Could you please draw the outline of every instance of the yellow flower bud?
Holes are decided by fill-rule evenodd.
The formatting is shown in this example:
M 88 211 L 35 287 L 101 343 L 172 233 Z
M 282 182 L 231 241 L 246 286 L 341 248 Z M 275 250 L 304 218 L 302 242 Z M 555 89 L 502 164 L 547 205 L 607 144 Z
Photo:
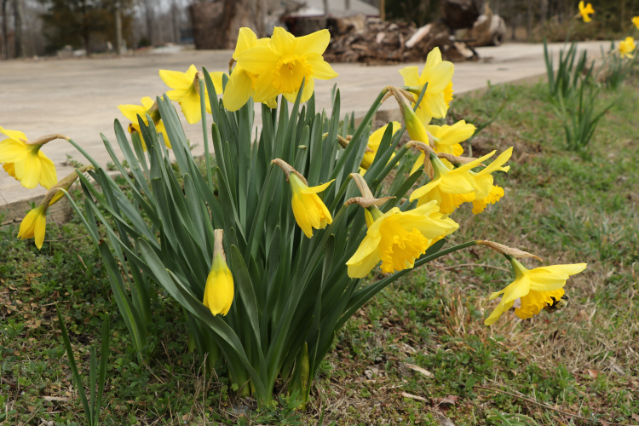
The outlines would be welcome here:
M 223 230 L 217 229 L 215 232 L 215 239 L 214 254 L 211 271 L 208 276 L 205 287 L 203 304 L 209 309 L 213 315 L 221 314 L 226 316 L 232 305 L 234 294 L 234 283 L 232 274 L 226 263 L 226 258 L 223 247 Z

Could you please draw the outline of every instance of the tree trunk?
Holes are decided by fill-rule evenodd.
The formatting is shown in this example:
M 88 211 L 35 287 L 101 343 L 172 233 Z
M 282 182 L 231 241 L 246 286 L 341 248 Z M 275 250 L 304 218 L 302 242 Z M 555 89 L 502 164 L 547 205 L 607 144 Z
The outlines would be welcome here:
M 179 9 L 176 0 L 172 0 L 171 11 L 172 16 L 173 38 L 175 43 L 177 44 L 180 42 L 180 38 L 179 17 Z
M 526 29 L 527 35 L 527 40 L 530 41 L 532 37 L 533 14 L 532 9 L 532 0 L 527 0 L 527 25 Z
M 144 0 L 147 29 L 147 37 L 151 45 L 155 44 L 154 43 L 154 35 L 153 24 L 154 18 L 153 7 L 152 5 L 153 1 L 148 0 Z
M 542 31 L 545 29 L 545 26 L 548 13 L 548 0 L 541 0 L 540 3 L 540 24 Z
M 379 8 L 380 18 L 383 23 L 385 20 L 385 0 L 379 0 Z
M 8 46 L 8 26 L 7 5 L 9 0 L 2 0 L 2 26 L 4 54 L 5 59 L 7 60 L 9 59 Z
M 14 28 L 15 51 L 15 58 L 24 57 L 23 27 L 23 19 L 22 0 L 14 0 L 14 22 L 15 30 Z
M 122 25 L 121 18 L 120 3 L 118 2 L 115 6 L 115 52 L 119 57 L 122 53 Z
M 350 0 L 344 0 L 345 4 L 345 10 L 350 10 L 351 3 Z
M 87 0 L 82 1 L 82 32 L 81 30 L 85 51 L 88 58 L 91 54 L 90 43 L 90 25 L 89 12 L 87 4 Z
M 328 0 L 323 0 L 324 14 L 326 16 L 330 15 L 329 14 L 329 7 Z

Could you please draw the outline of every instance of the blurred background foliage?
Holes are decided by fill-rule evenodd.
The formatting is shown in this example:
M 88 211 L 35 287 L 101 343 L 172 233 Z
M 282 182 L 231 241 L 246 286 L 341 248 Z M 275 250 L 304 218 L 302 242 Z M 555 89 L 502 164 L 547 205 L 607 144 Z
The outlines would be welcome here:
M 188 9 L 191 4 L 202 2 L 218 2 L 222 0 L 0 0 L 0 58 L 28 57 L 52 54 L 65 48 L 74 50 L 81 49 L 89 53 L 111 52 L 115 43 L 115 11 L 120 10 L 123 40 L 127 48 L 135 48 L 192 42 L 192 26 Z M 495 13 L 503 18 L 508 28 L 506 41 L 529 42 L 541 42 L 545 37 L 550 41 L 564 41 L 572 22 L 570 40 L 619 39 L 632 29 L 631 18 L 639 14 L 639 0 L 590 0 L 596 12 L 592 22 L 587 24 L 572 19 L 577 12 L 578 0 L 453 0 L 457 2 L 476 3 L 482 11 L 486 5 Z M 417 26 L 422 26 L 439 19 L 441 0 L 384 0 L 386 20 L 412 22 Z M 378 7 L 380 0 L 362 0 Z M 243 0 L 246 4 L 265 0 Z M 278 4 L 290 3 L 292 0 L 281 0 Z

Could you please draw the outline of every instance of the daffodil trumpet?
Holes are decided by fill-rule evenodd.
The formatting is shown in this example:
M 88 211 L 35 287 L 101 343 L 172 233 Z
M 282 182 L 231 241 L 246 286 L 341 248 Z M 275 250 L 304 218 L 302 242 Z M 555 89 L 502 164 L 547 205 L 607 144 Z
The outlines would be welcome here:
M 60 200 L 66 191 L 67 192 L 79 175 L 74 171 L 56 184 L 49 190 L 40 204 L 29 212 L 22 221 L 19 228 L 18 236 L 21 240 L 34 238 L 37 249 L 42 248 L 46 231 L 46 215 L 49 208 Z M 79 169 L 80 173 L 93 169 L 93 166 L 84 166 Z
M 361 175 L 355 173 L 351 174 L 363 197 L 354 198 L 347 201 L 345 205 L 358 204 L 365 209 L 365 216 L 368 230 L 357 251 L 347 262 L 349 278 L 364 278 L 380 261 L 382 273 L 390 273 L 412 268 L 416 260 L 435 242 L 458 229 L 458 224 L 440 213 L 437 204 L 433 202 L 409 211 L 403 211 L 395 207 L 384 213 L 377 207 L 384 204 L 390 197 L 379 199 L 375 198 Z
M 221 228 L 214 231 L 214 251 L 211 269 L 206 281 L 203 299 L 203 304 L 210 310 L 213 315 L 227 315 L 232 305 L 234 298 L 234 282 L 232 273 L 228 267 L 223 245 L 223 240 L 224 232 Z

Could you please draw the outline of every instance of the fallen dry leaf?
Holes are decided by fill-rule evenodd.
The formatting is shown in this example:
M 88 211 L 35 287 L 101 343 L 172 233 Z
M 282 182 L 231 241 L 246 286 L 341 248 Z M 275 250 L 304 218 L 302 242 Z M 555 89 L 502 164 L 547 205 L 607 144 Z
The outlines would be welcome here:
M 63 397 L 47 396 L 43 396 L 43 399 L 46 401 L 58 401 L 65 402 L 69 400 L 69 398 Z
M 414 399 L 424 402 L 428 402 L 428 400 L 422 397 L 415 395 L 410 394 L 405 392 L 402 392 L 401 395 L 407 398 Z
M 459 398 L 458 396 L 454 395 L 449 395 L 443 398 L 437 398 L 433 399 L 437 402 L 436 406 L 443 404 L 455 405 Z
M 431 412 L 434 418 L 440 426 L 455 426 L 455 424 L 440 411 L 435 409 L 431 411 Z
M 434 376 L 432 373 L 425 369 L 416 365 L 407 363 L 404 365 L 410 369 L 420 373 L 426 377 L 431 378 Z
M 591 378 L 595 379 L 597 378 L 599 373 L 598 370 L 594 370 L 588 369 L 586 371 Z

